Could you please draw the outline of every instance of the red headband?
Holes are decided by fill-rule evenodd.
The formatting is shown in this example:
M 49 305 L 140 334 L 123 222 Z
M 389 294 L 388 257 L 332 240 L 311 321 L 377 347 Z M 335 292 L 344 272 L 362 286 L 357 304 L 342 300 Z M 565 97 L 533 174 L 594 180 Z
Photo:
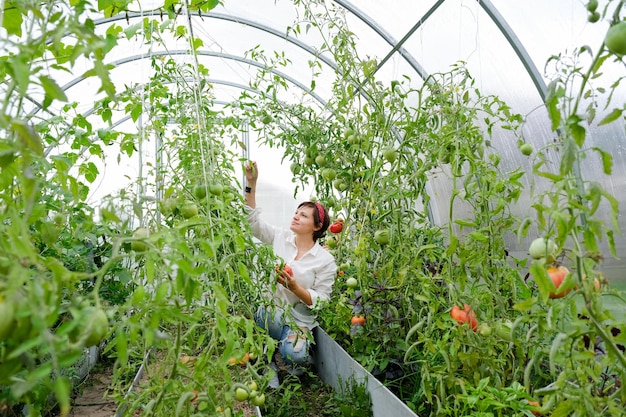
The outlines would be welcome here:
M 317 202 L 313 203 L 315 204 L 318 211 L 320 222 L 321 223 L 323 224 L 324 223 L 324 219 L 325 213 L 324 209 L 321 203 Z

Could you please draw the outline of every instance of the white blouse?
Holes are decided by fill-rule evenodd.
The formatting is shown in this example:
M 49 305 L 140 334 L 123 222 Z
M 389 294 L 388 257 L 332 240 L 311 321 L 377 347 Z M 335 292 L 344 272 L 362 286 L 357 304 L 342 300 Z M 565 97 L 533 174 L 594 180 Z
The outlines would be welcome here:
M 312 329 L 318 325 L 316 321 L 317 315 L 316 310 L 329 300 L 337 271 L 337 267 L 334 256 L 317 243 L 305 254 L 296 261 L 297 249 L 293 232 L 269 224 L 261 219 L 261 209 L 245 206 L 247 217 L 254 236 L 262 242 L 272 246 L 275 254 L 280 257 L 292 268 L 294 277 L 298 285 L 308 290 L 311 296 L 312 302 L 311 306 L 306 305 L 302 300 L 288 289 L 278 284 L 275 291 L 272 295 L 274 299 L 280 307 L 285 308 L 291 307 L 291 312 L 296 325 Z

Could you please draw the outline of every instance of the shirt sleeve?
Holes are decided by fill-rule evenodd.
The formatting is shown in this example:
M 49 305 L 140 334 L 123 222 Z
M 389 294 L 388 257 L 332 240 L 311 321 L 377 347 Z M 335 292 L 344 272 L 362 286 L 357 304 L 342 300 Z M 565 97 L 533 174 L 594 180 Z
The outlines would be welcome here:
M 333 259 L 323 265 L 320 269 L 316 271 L 316 277 L 313 286 L 308 290 L 311 296 L 312 304 L 308 307 L 311 309 L 317 309 L 330 300 L 332 289 L 337 271 L 337 266 Z
M 250 225 L 253 235 L 258 239 L 264 243 L 272 245 L 276 232 L 276 228 L 263 220 L 260 215 L 262 211 L 261 208 L 252 208 L 246 205 L 244 206 L 246 213 L 246 217 Z

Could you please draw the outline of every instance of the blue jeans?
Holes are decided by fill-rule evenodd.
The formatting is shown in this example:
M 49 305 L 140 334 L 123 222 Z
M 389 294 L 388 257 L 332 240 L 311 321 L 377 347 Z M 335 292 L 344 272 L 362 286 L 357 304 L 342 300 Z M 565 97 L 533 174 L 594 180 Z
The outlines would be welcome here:
M 278 340 L 278 344 L 279 352 L 284 360 L 288 363 L 305 364 L 309 359 L 309 350 L 311 343 L 310 338 L 310 333 L 307 329 L 297 332 L 291 329 L 290 325 L 286 324 L 284 316 L 285 313 L 283 309 L 276 307 L 269 310 L 264 306 L 260 306 L 254 315 L 255 321 L 258 326 L 266 330 L 273 339 Z

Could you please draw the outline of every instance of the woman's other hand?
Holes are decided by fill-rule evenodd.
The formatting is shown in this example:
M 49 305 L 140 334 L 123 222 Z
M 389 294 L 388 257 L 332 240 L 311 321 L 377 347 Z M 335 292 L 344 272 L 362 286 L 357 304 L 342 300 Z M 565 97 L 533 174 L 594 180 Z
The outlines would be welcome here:
M 255 184 L 258 178 L 258 171 L 257 162 L 255 161 L 248 161 L 245 165 L 245 169 L 246 179 L 249 185 L 254 184 Z

